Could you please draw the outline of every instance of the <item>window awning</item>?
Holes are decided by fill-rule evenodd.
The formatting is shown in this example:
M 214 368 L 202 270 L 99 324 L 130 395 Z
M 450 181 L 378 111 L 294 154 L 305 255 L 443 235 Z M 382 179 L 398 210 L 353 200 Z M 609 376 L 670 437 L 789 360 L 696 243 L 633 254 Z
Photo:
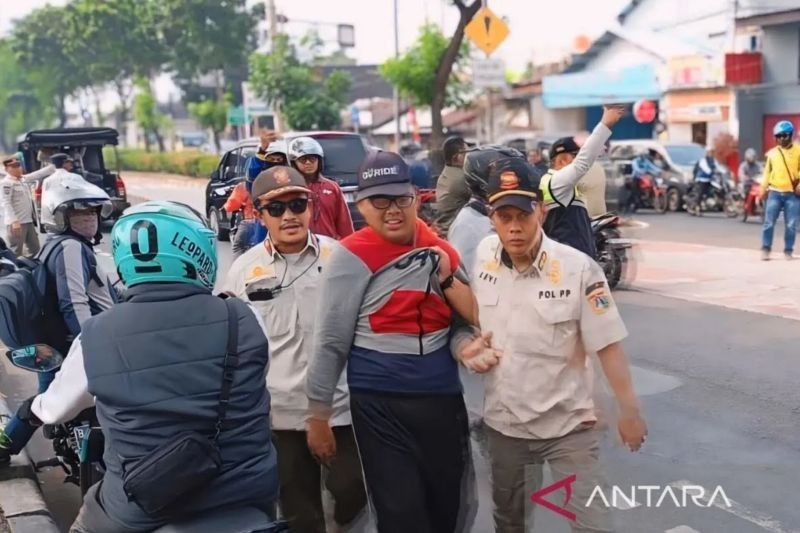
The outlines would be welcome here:
M 547 108 L 568 108 L 593 106 L 611 103 L 628 103 L 643 99 L 659 99 L 662 93 L 655 69 L 650 65 L 639 65 L 620 69 L 616 71 L 594 71 L 548 76 L 543 79 L 543 102 Z

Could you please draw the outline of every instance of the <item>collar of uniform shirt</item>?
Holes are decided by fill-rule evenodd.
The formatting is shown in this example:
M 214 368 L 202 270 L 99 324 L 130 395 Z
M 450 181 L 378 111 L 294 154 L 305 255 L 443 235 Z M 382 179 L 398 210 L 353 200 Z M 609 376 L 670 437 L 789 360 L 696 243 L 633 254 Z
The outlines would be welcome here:
M 315 255 L 319 255 L 319 242 L 315 235 L 309 230 L 308 232 L 308 236 L 306 245 L 300 253 L 305 252 L 310 247 L 314 251 Z M 264 242 L 265 249 L 272 259 L 274 261 L 278 257 L 282 257 L 282 254 L 277 249 L 269 236 Z
M 529 268 L 522 272 L 518 272 L 520 275 L 540 277 L 547 263 L 549 244 L 550 241 L 542 230 L 540 244 L 538 249 Z M 495 259 L 498 259 L 497 255 L 499 255 L 499 259 L 502 264 L 513 271 L 515 270 L 512 260 L 501 244 L 498 248 Z

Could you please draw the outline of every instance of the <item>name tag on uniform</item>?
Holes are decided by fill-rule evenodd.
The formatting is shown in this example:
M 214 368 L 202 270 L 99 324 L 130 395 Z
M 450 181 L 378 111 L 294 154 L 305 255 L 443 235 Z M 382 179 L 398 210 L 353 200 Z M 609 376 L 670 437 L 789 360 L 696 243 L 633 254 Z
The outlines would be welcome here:
M 540 290 L 538 294 L 540 299 L 564 299 L 569 297 L 571 293 L 571 289 L 558 289 L 554 290 Z

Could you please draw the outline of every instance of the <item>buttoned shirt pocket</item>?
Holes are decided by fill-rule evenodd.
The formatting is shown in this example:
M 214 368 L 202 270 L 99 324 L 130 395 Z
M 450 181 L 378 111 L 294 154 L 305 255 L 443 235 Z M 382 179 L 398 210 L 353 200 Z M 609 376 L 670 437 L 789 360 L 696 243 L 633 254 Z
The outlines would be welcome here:
M 536 314 L 531 330 L 526 334 L 527 342 L 522 345 L 527 347 L 530 351 L 535 353 L 568 358 L 574 350 L 578 332 L 578 322 L 580 307 L 568 299 L 562 300 L 539 300 L 535 301 L 533 306 Z

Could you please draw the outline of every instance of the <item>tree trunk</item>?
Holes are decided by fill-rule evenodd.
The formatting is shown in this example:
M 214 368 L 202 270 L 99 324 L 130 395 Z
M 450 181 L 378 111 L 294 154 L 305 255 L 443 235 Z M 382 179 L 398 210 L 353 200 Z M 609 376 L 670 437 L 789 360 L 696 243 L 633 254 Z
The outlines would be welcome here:
M 166 151 L 165 146 L 164 140 L 163 136 L 157 128 L 156 128 L 152 131 L 156 138 L 159 150 L 162 153 Z
M 143 129 L 144 142 L 145 146 L 145 151 L 149 153 L 151 151 L 151 147 L 149 135 L 149 131 Z
M 116 119 L 116 129 L 121 132 L 125 131 L 129 116 L 129 106 L 128 102 L 130 97 L 131 90 L 126 91 L 125 84 L 125 80 L 115 80 L 114 83 L 120 102 Z
M 220 132 L 214 129 L 212 131 L 214 143 L 218 153 L 221 153 L 221 151 Z
M 477 12 L 481 5 L 481 0 L 474 0 L 469 6 L 465 6 L 461 0 L 455 0 L 455 4 L 459 9 L 460 17 L 457 27 L 443 55 L 436 73 L 434 88 L 434 95 L 431 105 L 431 114 L 432 118 L 431 135 L 429 141 L 429 150 L 441 150 L 443 134 L 442 112 L 446 93 L 446 89 L 452 70 L 453 65 L 458 56 L 460 46 L 463 40 L 465 27 Z
M 62 94 L 58 94 L 56 98 L 56 106 L 59 123 L 58 128 L 64 128 L 66 124 L 68 119 L 66 111 L 65 104 L 66 95 Z

